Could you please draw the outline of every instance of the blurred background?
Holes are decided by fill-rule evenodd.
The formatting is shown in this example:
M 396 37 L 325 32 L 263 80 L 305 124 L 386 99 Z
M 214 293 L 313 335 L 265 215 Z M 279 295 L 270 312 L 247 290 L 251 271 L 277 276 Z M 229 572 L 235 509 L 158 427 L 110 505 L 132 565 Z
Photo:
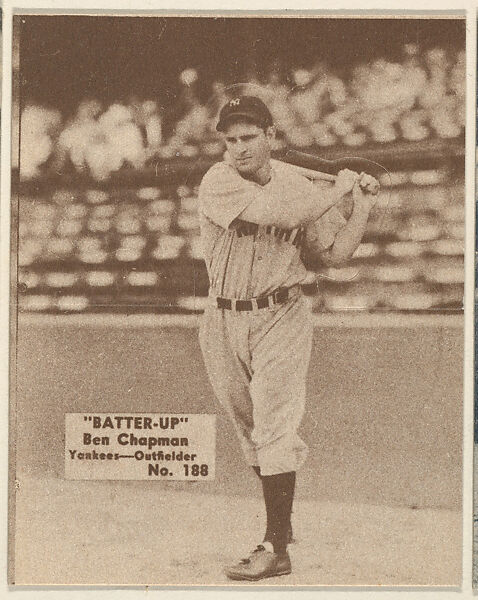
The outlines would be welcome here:
M 224 149 L 215 129 L 218 110 L 239 89 L 235 84 L 246 83 L 270 105 L 278 130 L 275 155 L 279 158 L 291 147 L 329 159 L 355 155 L 381 163 L 391 174 L 382 176 L 382 210 L 375 211 L 367 232 L 351 263 L 342 269 L 318 269 L 319 293 L 311 272 L 310 285 L 303 286 L 316 311 L 364 311 L 461 312 L 463 295 L 464 211 L 465 22 L 453 19 L 324 19 L 51 17 L 23 16 L 17 18 L 14 57 L 17 90 L 14 114 L 21 115 L 19 153 L 15 153 L 13 185 L 18 205 L 18 303 L 23 312 L 201 312 L 209 288 L 202 258 L 197 213 L 197 188 L 203 174 L 216 160 L 221 160 Z

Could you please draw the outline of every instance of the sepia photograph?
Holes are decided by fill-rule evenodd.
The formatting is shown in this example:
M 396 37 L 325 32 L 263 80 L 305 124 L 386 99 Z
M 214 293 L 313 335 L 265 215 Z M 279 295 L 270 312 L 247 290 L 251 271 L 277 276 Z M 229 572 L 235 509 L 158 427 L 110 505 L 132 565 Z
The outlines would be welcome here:
M 466 23 L 464 15 L 422 13 L 371 16 L 219 14 L 144 15 L 14 14 L 12 123 L 8 581 L 11 586 L 85 585 L 146 586 L 460 586 L 462 581 L 462 511 L 465 209 Z

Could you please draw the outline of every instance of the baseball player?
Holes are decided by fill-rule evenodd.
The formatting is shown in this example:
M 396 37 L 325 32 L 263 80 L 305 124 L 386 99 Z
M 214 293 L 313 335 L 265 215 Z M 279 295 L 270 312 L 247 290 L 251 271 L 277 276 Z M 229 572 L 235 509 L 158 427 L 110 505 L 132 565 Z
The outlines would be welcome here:
M 290 165 L 271 159 L 271 144 L 275 133 L 270 112 L 261 99 L 251 96 L 241 96 L 230 101 L 220 111 L 217 129 L 224 135 L 227 159 L 212 166 L 203 178 L 199 190 L 199 207 L 204 255 L 210 281 L 209 302 L 201 321 L 200 344 L 207 372 L 216 396 L 227 412 L 235 428 L 247 462 L 254 470 L 262 482 L 267 521 L 266 530 L 262 541 L 249 556 L 226 568 L 225 573 L 230 579 L 255 581 L 267 577 L 290 574 L 291 564 L 287 548 L 291 533 L 291 515 L 297 471 L 305 461 L 307 449 L 297 432 L 304 411 L 306 378 L 312 343 L 312 325 L 309 305 L 301 294 L 301 284 L 308 273 L 300 258 L 308 226 L 323 218 L 323 258 L 326 264 L 335 265 L 347 260 L 355 251 L 365 231 L 369 212 L 376 200 L 368 190 L 378 182 L 371 176 L 343 169 L 338 175 L 335 184 L 328 189 L 318 189 Z M 353 198 L 353 211 L 347 222 L 335 206 L 349 192 Z

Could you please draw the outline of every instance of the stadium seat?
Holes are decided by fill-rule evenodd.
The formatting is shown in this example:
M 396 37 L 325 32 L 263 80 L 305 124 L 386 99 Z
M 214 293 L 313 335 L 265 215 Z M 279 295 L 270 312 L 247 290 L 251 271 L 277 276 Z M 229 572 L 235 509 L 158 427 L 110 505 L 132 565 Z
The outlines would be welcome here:
M 463 303 L 463 265 L 465 228 L 463 150 L 464 93 L 456 85 L 456 74 L 463 66 L 457 55 L 438 48 L 444 66 L 438 89 L 430 71 L 385 58 L 368 65 L 359 55 L 348 67 L 349 75 L 323 72 L 328 93 L 316 96 L 314 68 L 292 69 L 289 79 L 285 76 L 292 67 L 284 64 L 283 87 L 285 94 L 274 108 L 278 131 L 273 148 L 279 158 L 290 147 L 331 159 L 347 156 L 366 156 L 376 162 L 386 164 L 389 171 L 378 176 L 383 189 L 372 212 L 364 238 L 346 267 L 309 271 L 303 287 L 314 311 L 460 311 Z M 202 255 L 198 209 L 198 186 L 206 168 L 224 155 L 224 144 L 215 131 L 217 107 L 211 112 L 198 98 L 185 116 L 161 109 L 161 132 L 153 147 L 141 147 L 122 164 L 110 164 L 88 148 L 88 162 L 70 154 L 64 168 L 68 178 L 57 177 L 58 139 L 64 140 L 69 127 L 83 127 L 75 118 L 59 120 L 56 133 L 39 130 L 52 153 L 41 163 L 23 164 L 19 193 L 18 257 L 19 309 L 34 312 L 134 311 L 201 312 L 207 302 L 208 278 Z M 112 109 L 130 113 L 132 107 L 114 102 L 94 116 L 100 130 Z M 31 103 L 25 117 L 42 116 L 46 110 Z M 131 120 L 132 133 L 139 134 L 137 127 Z M 400 94 L 400 106 L 395 102 L 394 93 Z M 209 97 L 205 82 L 202 97 Z M 417 55 L 417 64 L 428 59 Z M 185 69 L 189 78 L 195 69 Z

